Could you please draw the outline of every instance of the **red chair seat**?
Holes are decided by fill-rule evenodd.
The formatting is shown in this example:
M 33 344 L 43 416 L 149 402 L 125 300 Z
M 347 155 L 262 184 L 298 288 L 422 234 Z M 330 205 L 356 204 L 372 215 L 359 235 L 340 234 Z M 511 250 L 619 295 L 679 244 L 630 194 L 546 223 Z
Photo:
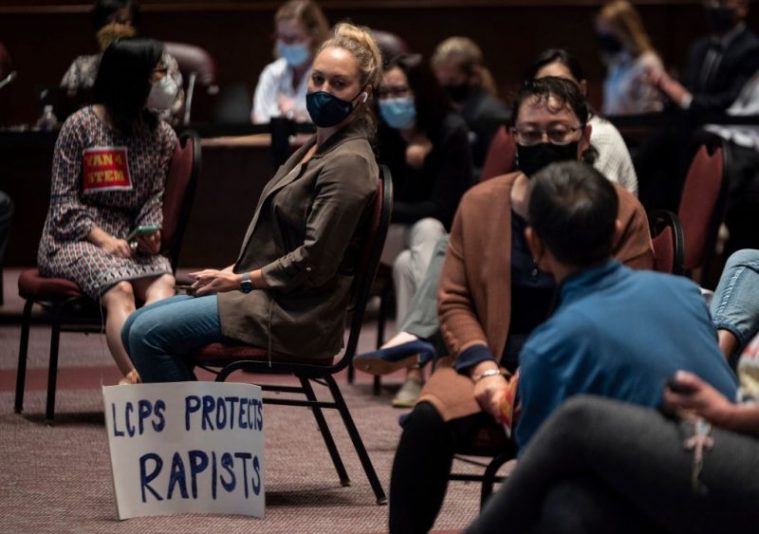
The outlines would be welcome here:
M 240 360 L 269 361 L 266 349 L 241 343 L 229 342 L 214 342 L 203 347 L 193 354 L 193 360 L 214 366 L 222 366 Z M 281 353 L 272 352 L 271 357 L 271 361 L 276 362 L 282 362 L 329 366 L 334 362 L 332 357 L 313 359 L 309 359 Z
M 74 282 L 66 279 L 46 277 L 40 275 L 39 270 L 35 268 L 22 271 L 19 277 L 18 282 L 19 295 L 25 299 L 40 300 L 45 299 L 58 298 L 79 297 L 83 296 L 80 287 Z

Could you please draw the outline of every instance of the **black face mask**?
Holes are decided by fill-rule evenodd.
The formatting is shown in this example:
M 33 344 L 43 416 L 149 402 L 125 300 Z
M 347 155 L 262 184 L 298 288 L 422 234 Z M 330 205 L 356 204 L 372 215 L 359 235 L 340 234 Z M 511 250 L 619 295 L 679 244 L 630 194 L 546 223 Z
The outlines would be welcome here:
M 604 33 L 599 33 L 597 37 L 598 46 L 602 53 L 609 55 L 614 55 L 622 51 L 624 47 L 621 41 L 614 36 L 610 34 Z
M 465 101 L 469 95 L 470 87 L 468 83 L 461 83 L 463 84 L 449 85 L 444 86 L 445 91 L 453 102 L 459 103 Z
M 354 111 L 353 100 L 364 94 L 363 90 L 351 101 L 344 100 L 324 91 L 318 91 L 306 94 L 306 98 L 307 110 L 315 126 L 326 128 L 335 126 L 343 121 Z
M 736 13 L 732 8 L 725 6 L 719 6 L 715 7 L 705 7 L 705 19 L 710 32 L 717 35 L 722 35 L 726 33 L 735 26 L 737 19 Z
M 550 143 L 542 143 L 528 146 L 517 144 L 517 159 L 516 164 L 518 169 L 526 175 L 530 177 L 548 165 L 555 162 L 571 160 L 577 160 L 578 142 L 577 141 L 562 145 L 558 145 Z

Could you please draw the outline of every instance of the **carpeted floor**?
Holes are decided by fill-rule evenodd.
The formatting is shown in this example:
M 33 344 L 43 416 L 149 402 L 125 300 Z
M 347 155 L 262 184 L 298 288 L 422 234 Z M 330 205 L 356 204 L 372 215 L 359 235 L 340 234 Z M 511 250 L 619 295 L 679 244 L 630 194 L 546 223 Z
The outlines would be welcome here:
M 0 328 L 0 533 L 200 533 L 204 532 L 315 533 L 378 533 L 386 530 L 387 506 L 377 506 L 372 492 L 337 413 L 327 416 L 352 481 L 352 487 L 341 487 L 309 410 L 268 405 L 265 410 L 265 445 L 266 519 L 228 516 L 188 515 L 131 519 L 120 523 L 117 518 L 102 407 L 101 384 L 112 385 L 117 378 L 102 335 L 66 334 L 62 335 L 56 425 L 48 426 L 43 421 L 49 330 L 42 325 L 32 328 L 27 391 L 23 415 L 12 413 L 20 327 L 12 320 L 21 308 L 15 293 L 17 271 L 5 272 L 6 301 L 2 308 L 3 324 Z M 403 412 L 390 407 L 389 401 L 403 378 L 399 375 L 386 378 L 381 396 L 372 395 L 369 377 L 362 375 L 352 386 L 343 378 L 339 382 L 386 492 L 392 459 L 400 431 L 397 420 Z M 461 530 L 478 511 L 479 485 L 453 482 L 435 529 L 439 531 Z M 361 341 L 365 349 L 369 349 L 374 337 L 374 323 L 368 323 Z

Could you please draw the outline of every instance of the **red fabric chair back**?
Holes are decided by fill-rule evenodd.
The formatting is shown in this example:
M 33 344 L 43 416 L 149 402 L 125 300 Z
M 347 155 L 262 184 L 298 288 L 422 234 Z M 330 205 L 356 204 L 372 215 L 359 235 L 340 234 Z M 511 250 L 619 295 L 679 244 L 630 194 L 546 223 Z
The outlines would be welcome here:
M 704 265 L 706 258 L 710 256 L 722 217 L 720 206 L 723 197 L 725 169 L 723 149 L 720 143 L 710 147 L 703 145 L 698 149 L 692 161 L 686 176 L 681 197 L 678 213 L 683 229 L 685 241 L 685 249 L 684 268 L 687 272 Z
M 189 217 L 200 167 L 200 141 L 196 133 L 191 132 L 182 135 L 176 147 L 170 165 L 165 186 L 163 202 L 162 252 L 169 258 L 173 268 L 177 267 L 183 234 Z
M 480 181 L 482 181 L 514 171 L 516 159 L 516 147 L 511 132 L 505 126 L 501 126 L 493 137 L 491 142 L 482 168 Z
M 187 81 L 193 72 L 196 78 L 197 83 L 206 86 L 212 85 L 216 83 L 216 63 L 212 56 L 205 50 L 197 46 L 185 43 L 165 42 L 164 44 L 166 52 L 177 60 L 179 69 L 186 81 Z

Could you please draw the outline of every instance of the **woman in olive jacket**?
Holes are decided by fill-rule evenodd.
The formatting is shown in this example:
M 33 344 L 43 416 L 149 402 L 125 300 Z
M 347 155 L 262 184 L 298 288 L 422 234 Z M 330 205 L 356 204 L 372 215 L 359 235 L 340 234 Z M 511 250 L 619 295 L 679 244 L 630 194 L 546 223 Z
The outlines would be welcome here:
M 222 270 L 207 269 L 193 274 L 196 280 L 191 289 L 195 296 L 182 295 L 161 302 L 161 306 L 149 306 L 130 316 L 121 334 L 127 349 L 144 382 L 192 380 L 194 375 L 182 357 L 209 343 L 231 339 L 269 349 L 269 359 L 280 357 L 325 363 L 342 348 L 346 313 L 361 223 L 375 196 L 379 172 L 369 140 L 375 125 L 369 100 L 381 77 L 381 55 L 367 31 L 344 23 L 336 27 L 334 36 L 323 44 L 315 59 L 307 99 L 308 109 L 318 132 L 284 164 L 263 190 L 236 263 Z

